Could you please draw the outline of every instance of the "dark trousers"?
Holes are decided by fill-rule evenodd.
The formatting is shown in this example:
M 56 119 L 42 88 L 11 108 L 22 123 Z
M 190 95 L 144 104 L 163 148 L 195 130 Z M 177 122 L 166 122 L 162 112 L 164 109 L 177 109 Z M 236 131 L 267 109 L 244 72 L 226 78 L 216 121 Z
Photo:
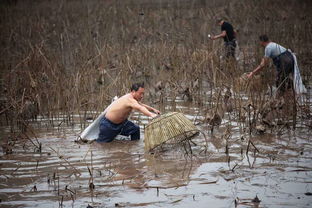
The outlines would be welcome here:
M 226 42 L 225 43 L 225 57 L 227 58 L 231 57 L 235 58 L 236 41 L 235 39 L 234 40 Z
M 97 140 L 97 142 L 110 142 L 114 140 L 114 139 L 117 135 L 130 136 L 132 141 L 133 140 L 139 140 L 140 138 L 140 130 L 139 126 L 128 120 L 126 120 L 120 124 L 116 124 L 107 119 L 108 118 L 103 117 L 100 122 L 100 131 L 99 136 Z
M 287 51 L 286 51 L 273 59 L 273 62 L 276 67 L 277 71 L 276 82 L 276 86 L 281 94 L 282 93 L 283 93 L 288 89 L 292 88 L 293 86 L 292 80 L 289 75 L 294 73 L 294 60 L 292 55 L 291 52 Z

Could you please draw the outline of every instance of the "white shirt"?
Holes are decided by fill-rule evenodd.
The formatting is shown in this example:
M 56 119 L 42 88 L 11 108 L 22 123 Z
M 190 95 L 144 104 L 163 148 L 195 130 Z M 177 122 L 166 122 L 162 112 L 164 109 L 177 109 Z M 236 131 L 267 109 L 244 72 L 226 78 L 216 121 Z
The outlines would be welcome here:
M 273 59 L 274 58 L 281 54 L 282 53 L 284 53 L 287 49 L 280 45 L 276 43 L 272 42 L 270 42 L 265 48 L 265 55 L 263 56 L 268 57 L 269 57 Z

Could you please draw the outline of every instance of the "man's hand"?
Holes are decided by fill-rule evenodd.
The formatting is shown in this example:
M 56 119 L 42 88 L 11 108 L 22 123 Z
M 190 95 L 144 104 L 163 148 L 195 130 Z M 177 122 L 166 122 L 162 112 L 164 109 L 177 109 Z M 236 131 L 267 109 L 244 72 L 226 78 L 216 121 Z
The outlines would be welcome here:
M 158 116 L 157 114 L 152 113 L 151 118 L 154 118 Z
M 154 112 L 159 115 L 160 114 L 161 114 L 159 110 L 155 109 L 153 109 Z
M 247 78 L 251 78 L 253 75 L 257 73 L 261 70 L 268 64 L 269 58 L 267 57 L 263 57 L 260 64 L 251 72 L 247 75 Z
M 226 31 L 225 30 L 220 33 L 222 34 L 217 35 L 213 36 L 215 35 L 211 35 L 210 39 L 212 40 L 216 40 L 216 39 L 225 37 L 226 35 Z
M 252 72 L 250 72 L 247 76 L 248 79 L 250 79 L 254 74 L 253 70 Z

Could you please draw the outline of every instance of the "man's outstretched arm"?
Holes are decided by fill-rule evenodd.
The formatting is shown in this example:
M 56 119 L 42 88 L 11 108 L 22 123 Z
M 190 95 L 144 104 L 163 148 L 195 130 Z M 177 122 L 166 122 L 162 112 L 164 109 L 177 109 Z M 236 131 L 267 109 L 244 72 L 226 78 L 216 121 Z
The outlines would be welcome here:
M 251 72 L 248 74 L 248 78 L 250 78 L 259 71 L 263 69 L 267 64 L 269 61 L 267 57 L 263 57 L 260 64 Z
M 226 31 L 224 30 L 218 35 L 213 36 L 209 39 L 215 40 L 219 38 L 222 38 L 226 36 Z
M 152 107 L 142 103 L 138 103 L 148 109 L 150 111 L 152 111 L 157 114 L 160 114 L 160 111 Z
M 139 111 L 145 115 L 151 117 L 152 117 L 152 118 L 157 116 L 157 114 L 153 113 L 148 110 L 148 108 L 147 108 L 141 104 L 140 105 L 137 101 L 136 103 L 132 103 L 131 107 L 135 110 Z

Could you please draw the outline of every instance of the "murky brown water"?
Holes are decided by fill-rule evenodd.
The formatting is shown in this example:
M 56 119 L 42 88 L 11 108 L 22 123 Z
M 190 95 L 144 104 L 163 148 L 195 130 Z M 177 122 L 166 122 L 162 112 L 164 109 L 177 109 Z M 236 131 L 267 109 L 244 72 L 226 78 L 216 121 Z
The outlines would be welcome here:
M 261 135 L 252 136 L 251 140 L 259 151 L 255 153 L 255 148 L 251 146 L 247 155 L 248 135 L 241 136 L 239 125 L 232 123 L 231 128 L 231 136 L 228 144 L 229 154 L 225 155 L 225 124 L 215 130 L 214 135 L 208 134 L 208 152 L 202 151 L 205 143 L 202 133 L 193 140 L 198 146 L 192 145 L 193 154 L 187 154 L 183 148 L 178 148 L 158 154 L 149 154 L 144 152 L 144 145 L 143 138 L 139 141 L 117 141 L 107 144 L 75 144 L 77 134 L 81 131 L 80 127 L 63 128 L 48 132 L 43 126 L 37 130 L 38 139 L 42 144 L 42 153 L 35 153 L 31 144 L 27 143 L 26 147 L 17 144 L 13 150 L 13 154 L 6 155 L 1 152 L 0 179 L 0 207 L 66 207 L 85 207 L 89 205 L 95 207 L 228 207 L 235 207 L 235 199 L 238 207 L 312 207 L 312 147 L 311 140 L 312 132 L 307 128 L 299 125 L 295 132 L 286 129 L 279 135 L 268 133 Z M 197 109 L 182 102 L 177 102 L 176 108 L 193 120 L 197 113 Z M 148 119 L 140 115 L 143 136 L 143 125 L 148 123 Z M 199 129 L 207 132 L 207 124 L 198 124 Z M 256 196 L 261 200 L 260 204 L 252 202 Z M 94 190 L 90 190 L 90 183 L 94 183 Z

